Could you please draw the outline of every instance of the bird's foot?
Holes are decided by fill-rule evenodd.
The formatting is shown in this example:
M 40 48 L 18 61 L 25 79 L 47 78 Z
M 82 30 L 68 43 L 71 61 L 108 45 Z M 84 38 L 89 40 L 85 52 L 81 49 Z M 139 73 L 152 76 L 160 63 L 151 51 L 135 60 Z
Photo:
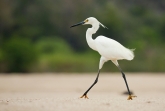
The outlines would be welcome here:
M 83 94 L 80 98 L 90 99 L 87 97 L 87 94 Z
M 133 97 L 137 97 L 138 96 L 129 95 L 127 100 L 132 100 Z

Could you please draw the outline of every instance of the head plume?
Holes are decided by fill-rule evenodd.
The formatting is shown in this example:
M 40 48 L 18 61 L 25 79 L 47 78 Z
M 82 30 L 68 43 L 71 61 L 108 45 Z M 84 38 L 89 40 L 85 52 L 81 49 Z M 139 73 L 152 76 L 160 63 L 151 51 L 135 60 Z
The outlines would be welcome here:
M 100 24 L 103 28 L 107 28 L 108 29 L 106 26 L 99 22 Z

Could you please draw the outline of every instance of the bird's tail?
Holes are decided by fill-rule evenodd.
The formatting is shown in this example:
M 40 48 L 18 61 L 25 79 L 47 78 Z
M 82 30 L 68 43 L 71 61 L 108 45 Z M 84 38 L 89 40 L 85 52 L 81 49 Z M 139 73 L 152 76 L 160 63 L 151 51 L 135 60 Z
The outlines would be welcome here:
M 127 49 L 128 51 L 127 60 L 133 60 L 134 56 L 134 50 L 136 49 Z

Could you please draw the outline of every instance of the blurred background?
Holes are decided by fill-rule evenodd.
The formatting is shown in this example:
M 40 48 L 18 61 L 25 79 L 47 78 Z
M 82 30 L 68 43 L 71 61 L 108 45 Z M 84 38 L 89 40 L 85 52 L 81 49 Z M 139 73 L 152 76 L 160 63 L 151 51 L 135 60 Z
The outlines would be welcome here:
M 97 72 L 100 56 L 100 55 L 88 47 L 85 36 L 86 31 L 89 26 L 81 26 L 74 28 L 70 28 L 70 26 L 78 22 L 80 22 L 91 16 L 95 17 L 109 29 L 100 28 L 100 30 L 92 37 L 94 38 L 99 35 L 103 35 L 111 38 L 119 42 L 128 48 L 135 49 L 135 58 L 131 61 L 124 60 L 119 62 L 124 71 L 133 72 L 165 72 L 165 1 L 163 0 L 102 0 L 104 1 L 98 0 L 0 0 L 0 72 L 10 73 L 13 72 Z M 118 71 L 115 65 L 109 61 L 103 67 L 102 71 L 109 72 L 107 71 L 113 72 Z

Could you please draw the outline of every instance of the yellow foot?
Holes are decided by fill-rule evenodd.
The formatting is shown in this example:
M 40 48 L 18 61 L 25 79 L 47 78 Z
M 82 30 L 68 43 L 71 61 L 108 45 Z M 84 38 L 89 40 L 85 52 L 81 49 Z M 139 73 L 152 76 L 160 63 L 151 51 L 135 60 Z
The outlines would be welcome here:
M 129 95 L 127 100 L 132 100 L 133 97 L 137 97 L 138 96 Z
M 86 94 L 83 95 L 79 98 L 83 98 L 84 96 L 85 99 L 89 99 Z

